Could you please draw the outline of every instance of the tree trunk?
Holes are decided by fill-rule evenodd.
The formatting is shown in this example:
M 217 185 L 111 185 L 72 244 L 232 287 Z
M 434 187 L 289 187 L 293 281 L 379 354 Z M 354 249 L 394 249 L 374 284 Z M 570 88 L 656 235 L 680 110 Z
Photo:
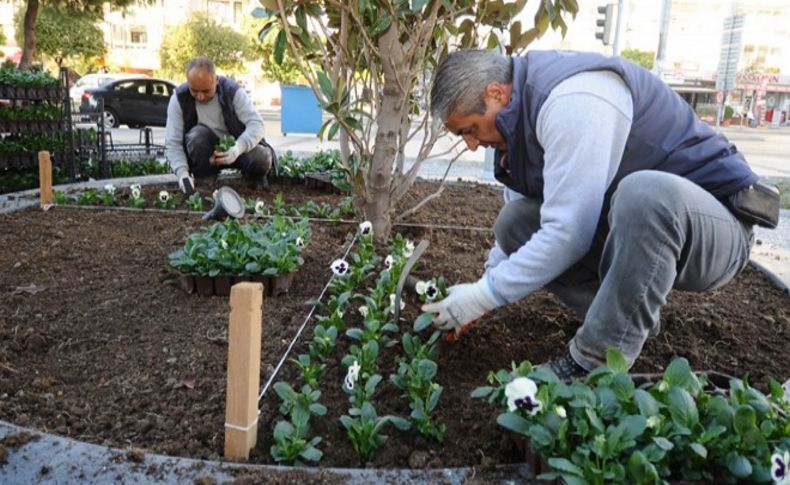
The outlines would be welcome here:
M 36 49 L 36 32 L 35 28 L 39 7 L 39 0 L 28 0 L 27 7 L 24 18 L 24 43 L 19 68 L 24 70 L 28 70 L 32 68 L 33 57 Z
M 372 223 L 376 242 L 386 242 L 390 235 L 392 223 L 392 170 L 398 153 L 402 125 L 403 108 L 407 94 L 403 90 L 397 80 L 398 76 L 405 79 L 405 71 L 402 60 L 403 56 L 402 46 L 398 42 L 397 29 L 390 27 L 386 33 L 381 36 L 378 43 L 380 51 L 389 53 L 389 59 L 383 63 L 384 82 L 382 91 L 381 102 L 376 119 L 377 130 L 370 169 L 368 173 L 362 214 Z

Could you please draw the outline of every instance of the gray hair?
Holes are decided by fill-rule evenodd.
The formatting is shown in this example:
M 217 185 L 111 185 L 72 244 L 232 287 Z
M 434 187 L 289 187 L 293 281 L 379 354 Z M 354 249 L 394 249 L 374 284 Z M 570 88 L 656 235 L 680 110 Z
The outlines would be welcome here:
M 431 112 L 434 118 L 446 122 L 451 113 L 458 111 L 462 115 L 485 112 L 484 92 L 487 85 L 493 82 L 507 84 L 512 81 L 512 63 L 510 57 L 501 54 L 493 50 L 478 50 L 468 49 L 454 52 L 448 55 L 440 65 L 431 92 Z
M 215 66 L 212 60 L 207 57 L 203 56 L 196 56 L 189 60 L 186 72 L 187 78 L 192 69 L 200 69 L 208 71 L 210 74 L 215 75 L 216 71 Z

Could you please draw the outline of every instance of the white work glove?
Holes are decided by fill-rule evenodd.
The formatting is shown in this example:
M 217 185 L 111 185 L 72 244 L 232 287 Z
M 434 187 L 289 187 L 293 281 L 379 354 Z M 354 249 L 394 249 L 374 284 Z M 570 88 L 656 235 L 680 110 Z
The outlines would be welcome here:
M 240 153 L 240 149 L 238 144 L 234 144 L 230 149 L 225 152 L 214 152 L 214 163 L 217 165 L 231 165 L 239 157 Z
M 467 325 L 500 305 L 490 288 L 485 276 L 476 282 L 456 285 L 449 288 L 447 297 L 440 301 L 422 306 L 422 312 L 437 313 L 433 320 L 433 325 L 442 330 L 449 331 L 453 329 L 458 336 Z
M 195 190 L 195 180 L 187 174 L 180 177 L 178 182 L 180 190 L 187 195 L 191 195 Z

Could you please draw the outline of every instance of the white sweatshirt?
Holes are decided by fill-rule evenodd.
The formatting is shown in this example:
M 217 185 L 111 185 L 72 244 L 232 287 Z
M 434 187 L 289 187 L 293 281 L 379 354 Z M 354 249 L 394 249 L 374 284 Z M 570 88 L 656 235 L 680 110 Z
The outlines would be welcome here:
M 491 250 L 486 266 L 486 275 L 489 286 L 498 299 L 510 302 L 520 300 L 553 280 L 584 256 L 591 246 L 596 230 L 606 191 L 618 170 L 631 126 L 633 114 L 633 103 L 630 91 L 618 75 L 610 71 L 591 71 L 575 75 L 558 84 L 551 92 L 537 116 L 536 137 L 545 152 L 543 202 L 540 210 L 541 228 L 518 250 L 507 257 L 497 245 Z M 505 203 L 522 195 L 505 188 Z

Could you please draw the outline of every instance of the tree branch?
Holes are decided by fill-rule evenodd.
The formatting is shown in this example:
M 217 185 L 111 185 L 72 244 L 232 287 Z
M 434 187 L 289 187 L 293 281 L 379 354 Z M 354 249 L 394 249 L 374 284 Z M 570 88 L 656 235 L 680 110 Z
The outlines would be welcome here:
M 463 151 L 462 151 L 452 159 L 449 163 L 438 188 L 437 191 L 429 195 L 413 207 L 407 210 L 395 217 L 395 221 L 398 222 L 402 220 L 406 217 L 418 211 L 431 200 L 439 197 L 443 191 L 446 184 L 447 176 L 453 164 L 460 156 Z M 395 201 L 400 199 L 399 196 Z M 403 194 L 400 194 L 401 197 Z

